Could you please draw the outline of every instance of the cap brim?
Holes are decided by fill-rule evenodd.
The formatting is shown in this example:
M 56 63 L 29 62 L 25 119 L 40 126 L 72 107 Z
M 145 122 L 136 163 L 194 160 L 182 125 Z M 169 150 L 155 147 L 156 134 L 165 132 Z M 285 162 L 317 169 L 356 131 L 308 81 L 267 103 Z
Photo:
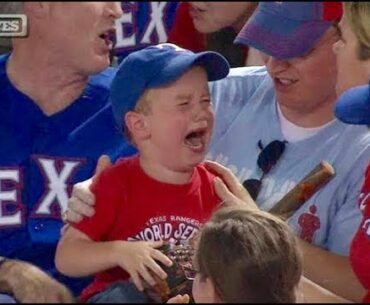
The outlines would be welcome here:
M 370 125 L 370 85 L 365 85 L 361 86 L 355 87 L 346 91 L 339 97 L 335 106 L 335 114 L 338 119 L 345 123 L 351 124 L 362 125 Z
M 212 81 L 219 80 L 226 77 L 228 75 L 230 68 L 229 64 L 225 57 L 215 52 L 209 51 L 188 55 L 187 57 L 178 57 L 168 61 L 165 67 L 160 71 L 161 77 L 159 78 L 153 78 L 148 87 L 153 87 L 162 85 L 174 81 L 182 75 L 187 70 L 194 65 L 200 65 L 205 69 L 207 73 L 208 81 Z
M 330 22 L 316 21 L 307 22 L 303 23 L 298 21 L 280 17 L 269 13 L 261 9 L 256 11 L 242 29 L 234 41 L 234 43 L 246 45 L 253 47 L 271 56 L 281 59 L 286 59 L 303 56 L 311 50 L 317 42 L 330 26 Z
M 209 51 L 205 52 L 202 52 L 197 54 L 197 58 L 194 62 L 193 64 L 198 64 L 204 67 L 207 73 L 209 82 L 210 81 L 214 81 L 219 80 L 224 78 L 228 75 L 230 70 L 230 66 L 226 58 L 215 52 Z

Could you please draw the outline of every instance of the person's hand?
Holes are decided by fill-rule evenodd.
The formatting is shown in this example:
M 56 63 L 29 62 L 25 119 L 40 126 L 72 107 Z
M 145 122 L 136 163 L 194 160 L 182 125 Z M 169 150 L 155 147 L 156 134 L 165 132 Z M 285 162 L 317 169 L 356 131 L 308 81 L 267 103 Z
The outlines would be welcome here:
M 223 202 L 224 205 L 246 205 L 251 208 L 258 209 L 256 204 L 248 192 L 229 169 L 216 162 L 207 160 L 205 162 L 205 167 L 217 176 L 214 182 L 215 191 L 218 196 Z
M 12 294 L 17 301 L 21 303 L 74 303 L 74 298 L 70 291 L 62 284 L 58 282 L 47 274 L 37 267 L 27 262 L 15 260 L 8 260 L 2 264 L 0 271 L 0 291 L 3 292 Z
M 93 177 L 85 181 L 78 183 L 73 186 L 72 194 L 68 201 L 68 209 L 65 216 L 66 220 L 70 222 L 77 223 L 81 221 L 85 217 L 90 217 L 94 214 L 95 210 L 94 211 L 95 198 L 93 194 L 90 190 L 91 186 L 102 171 L 112 165 L 111 161 L 107 155 L 102 155 L 98 160 L 96 169 Z
M 185 295 L 177 295 L 174 297 L 170 298 L 167 302 L 168 303 L 188 303 L 190 302 L 190 298 L 188 294 L 183 294 Z
M 150 286 L 154 286 L 156 282 L 151 273 L 153 273 L 161 279 L 165 279 L 167 276 L 166 272 L 160 267 L 156 261 L 160 262 L 166 266 L 170 267 L 172 265 L 172 261 L 164 254 L 159 250 L 155 249 L 163 245 L 163 241 L 156 241 L 152 242 L 144 241 L 120 241 L 115 249 L 117 264 L 129 273 L 133 282 L 139 291 L 144 291 L 144 286 L 142 280 L 143 278 Z

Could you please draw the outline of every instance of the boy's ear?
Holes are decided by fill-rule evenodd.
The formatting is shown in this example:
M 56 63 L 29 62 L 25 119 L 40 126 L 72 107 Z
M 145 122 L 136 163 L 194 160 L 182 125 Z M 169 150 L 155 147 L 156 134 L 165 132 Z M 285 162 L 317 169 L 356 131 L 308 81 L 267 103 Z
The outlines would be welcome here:
M 136 112 L 134 111 L 130 111 L 125 114 L 124 120 L 127 127 L 131 133 L 135 140 L 144 140 L 148 138 L 149 138 L 150 134 L 145 114 Z

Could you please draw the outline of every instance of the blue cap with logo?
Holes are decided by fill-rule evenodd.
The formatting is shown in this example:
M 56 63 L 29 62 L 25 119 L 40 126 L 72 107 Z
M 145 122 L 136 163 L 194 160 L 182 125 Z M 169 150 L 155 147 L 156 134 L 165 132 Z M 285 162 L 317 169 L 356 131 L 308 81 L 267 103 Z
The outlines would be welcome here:
M 192 65 L 200 65 L 206 70 L 209 82 L 221 79 L 228 75 L 230 67 L 228 62 L 225 57 L 216 52 L 209 51 L 197 53 L 181 48 L 176 45 L 168 43 L 163 43 L 134 52 L 128 55 L 121 63 L 111 85 L 110 96 L 114 117 L 119 128 L 122 132 L 124 124 L 124 115 L 135 108 L 137 102 L 143 94 L 145 90 L 161 86 L 174 81 L 186 72 Z
M 336 103 L 335 110 L 335 114 L 338 119 L 345 123 L 351 124 L 364 125 L 370 125 L 370 83 L 369 85 L 365 85 L 354 87 L 344 92 L 338 99 Z

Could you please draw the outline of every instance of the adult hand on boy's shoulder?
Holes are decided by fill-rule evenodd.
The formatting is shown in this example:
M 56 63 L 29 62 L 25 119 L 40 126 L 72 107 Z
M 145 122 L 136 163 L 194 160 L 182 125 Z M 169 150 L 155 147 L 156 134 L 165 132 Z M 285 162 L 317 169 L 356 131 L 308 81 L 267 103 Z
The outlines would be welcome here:
M 76 223 L 80 222 L 84 217 L 90 217 L 94 214 L 95 210 L 94 211 L 95 198 L 90 188 L 96 180 L 100 173 L 104 170 L 112 165 L 110 158 L 106 155 L 102 155 L 98 160 L 94 176 L 89 179 L 76 184 L 73 187 L 72 194 L 68 201 L 68 208 L 63 217 L 64 221 Z
M 217 175 L 214 182 L 215 191 L 217 195 L 222 201 L 224 205 L 245 205 L 253 209 L 258 209 L 257 205 L 248 192 L 238 180 L 231 170 L 224 166 L 214 161 L 206 160 L 205 163 L 206 168 L 216 175 Z

